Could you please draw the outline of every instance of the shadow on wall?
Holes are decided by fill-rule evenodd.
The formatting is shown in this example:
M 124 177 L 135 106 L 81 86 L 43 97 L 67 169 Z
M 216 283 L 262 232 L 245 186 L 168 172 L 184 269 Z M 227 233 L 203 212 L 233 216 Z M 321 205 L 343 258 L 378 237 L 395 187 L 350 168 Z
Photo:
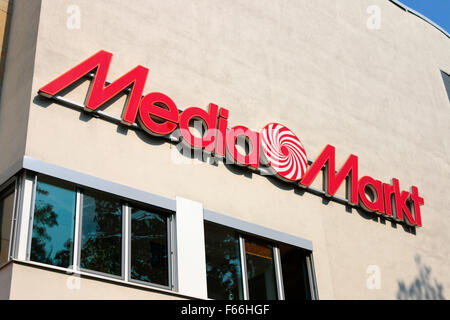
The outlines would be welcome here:
M 415 261 L 419 270 L 418 276 L 413 280 L 411 284 L 407 285 L 403 280 L 398 282 L 399 289 L 398 287 L 397 298 L 399 300 L 445 300 L 443 292 L 443 285 L 439 283 L 436 279 L 431 280 L 431 267 L 421 263 L 421 259 L 419 255 L 415 256 Z
M 363 218 L 367 220 L 370 220 L 376 223 L 380 223 L 384 225 L 385 225 L 388 221 L 393 229 L 397 229 L 398 225 L 400 225 L 404 231 L 410 234 L 415 235 L 416 235 L 416 228 L 417 227 L 408 225 L 404 222 L 398 222 L 390 218 L 374 213 L 368 212 L 360 208 L 352 208 L 351 206 L 345 206 L 348 208 L 347 212 L 351 213 L 353 209 L 355 209 L 359 215 Z

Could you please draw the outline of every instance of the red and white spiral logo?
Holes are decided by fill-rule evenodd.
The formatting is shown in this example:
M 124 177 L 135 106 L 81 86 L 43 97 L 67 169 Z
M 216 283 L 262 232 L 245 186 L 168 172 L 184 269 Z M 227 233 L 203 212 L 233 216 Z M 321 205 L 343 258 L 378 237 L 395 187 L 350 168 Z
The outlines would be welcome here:
M 293 132 L 283 125 L 276 123 L 269 123 L 262 129 L 261 136 L 261 145 L 263 153 L 269 164 L 277 175 L 281 178 L 288 181 L 296 181 L 301 179 L 307 168 L 308 162 L 306 152 L 301 142 Z

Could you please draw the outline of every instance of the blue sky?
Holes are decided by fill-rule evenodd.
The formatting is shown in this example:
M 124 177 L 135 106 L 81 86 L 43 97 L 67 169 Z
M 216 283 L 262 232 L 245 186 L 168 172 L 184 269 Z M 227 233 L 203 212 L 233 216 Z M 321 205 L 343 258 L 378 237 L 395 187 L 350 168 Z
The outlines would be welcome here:
M 412 9 L 418 12 L 444 29 L 448 33 L 450 33 L 450 0 L 398 0 Z

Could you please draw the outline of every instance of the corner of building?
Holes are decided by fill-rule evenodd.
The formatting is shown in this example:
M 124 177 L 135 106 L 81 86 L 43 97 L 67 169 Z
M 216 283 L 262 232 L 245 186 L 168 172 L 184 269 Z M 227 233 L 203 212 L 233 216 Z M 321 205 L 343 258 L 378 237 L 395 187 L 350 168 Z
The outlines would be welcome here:
M 0 291 L 0 300 L 6 300 L 10 299 L 11 289 L 12 272 L 13 268 L 13 262 L 10 261 L 10 262 L 0 267 L 0 284 L 1 282 Z
M 0 157 L 0 172 L 11 174 L 21 162 L 25 152 L 27 129 L 34 69 L 35 55 L 40 14 L 41 0 L 32 1 L 22 0 L 1 0 L 0 5 L 0 20 L 2 36 L 1 68 L 0 119 L 0 145 L 2 145 L 2 157 Z M 9 177 L 1 175 L 0 183 Z

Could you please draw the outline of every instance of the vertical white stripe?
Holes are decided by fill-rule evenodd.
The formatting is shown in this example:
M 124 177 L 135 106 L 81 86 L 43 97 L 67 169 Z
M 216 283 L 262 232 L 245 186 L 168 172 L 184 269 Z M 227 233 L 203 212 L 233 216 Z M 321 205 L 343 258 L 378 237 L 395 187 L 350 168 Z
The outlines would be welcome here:
M 34 182 L 34 176 L 28 176 L 24 179 L 22 203 L 21 207 L 20 218 L 18 244 L 17 258 L 20 260 L 27 260 L 28 235 L 29 237 L 30 222 L 32 205 L 32 201 Z
M 280 250 L 276 245 L 273 249 L 275 268 L 276 279 L 277 285 L 278 300 L 283 300 L 285 299 L 282 272 L 281 259 L 280 254 Z
M 243 296 L 244 300 L 249 300 L 248 277 L 247 274 L 246 253 L 245 248 L 245 239 L 241 236 L 239 236 L 240 257 L 241 261 L 242 284 L 243 286 Z
M 175 218 L 176 224 L 176 232 L 178 276 L 178 289 L 180 293 L 202 299 L 207 299 L 207 293 L 206 263 L 205 252 L 203 209 L 203 204 L 179 197 L 176 197 L 176 214 Z
M 131 236 L 130 232 L 131 220 L 131 209 L 129 205 L 128 204 L 123 206 L 124 232 L 123 230 L 124 251 L 124 255 L 123 259 L 124 269 L 123 267 L 124 273 L 124 279 L 125 281 L 129 281 L 129 274 L 130 258 L 129 260 L 130 254 L 130 248 Z
M 73 269 L 75 270 L 79 270 L 79 261 L 80 233 L 80 224 L 81 204 L 82 206 L 81 199 L 81 194 L 80 190 L 76 190 L 76 205 L 75 218 L 74 225 L 75 223 L 74 234 L 74 242 L 73 251 L 74 249 L 73 258 Z

